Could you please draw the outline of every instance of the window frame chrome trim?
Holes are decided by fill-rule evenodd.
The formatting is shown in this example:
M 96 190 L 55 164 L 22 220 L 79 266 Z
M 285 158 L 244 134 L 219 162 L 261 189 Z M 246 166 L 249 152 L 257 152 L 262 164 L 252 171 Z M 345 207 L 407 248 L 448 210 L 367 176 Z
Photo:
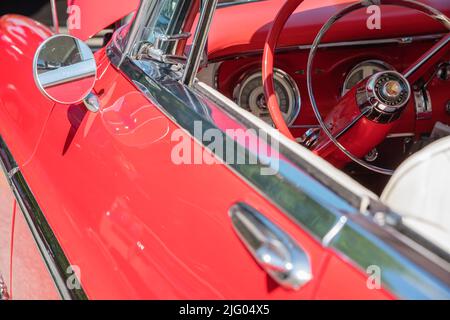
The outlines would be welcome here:
M 117 65 L 120 66 L 125 58 L 133 56 L 137 40 L 142 38 L 142 34 L 144 30 L 144 25 L 147 25 L 149 19 L 152 11 L 156 8 L 158 1 L 148 0 L 141 0 L 138 8 L 131 22 L 129 30 L 125 38 L 125 46 L 120 56 L 120 60 Z M 120 50 L 118 45 L 116 48 Z
M 153 22 L 154 16 L 154 11 L 160 9 L 160 2 L 153 0 L 142 0 L 130 25 L 130 28 L 125 40 L 125 48 L 122 50 L 121 59 L 118 65 L 120 66 L 126 57 L 135 58 L 138 53 L 139 49 L 137 45 L 144 42 L 142 38 L 146 27 Z M 153 53 L 153 58 L 162 62 L 169 60 L 166 56 L 174 56 L 175 48 L 179 41 L 168 41 L 173 43 L 164 48 L 156 48 Z M 189 1 L 181 0 L 184 2 L 178 5 L 190 5 Z M 184 26 L 184 22 L 176 27 L 182 29 Z M 188 11 L 192 9 L 189 6 Z M 207 0 L 210 1 L 218 1 L 216 0 Z M 176 32 L 171 36 L 176 35 Z
M 53 31 L 57 34 L 61 33 L 60 32 L 60 29 L 58 15 L 58 10 L 56 2 L 56 0 L 50 0 L 51 10 L 52 19 L 53 27 Z
M 261 2 L 266 1 L 268 0 L 246 0 L 234 1 L 230 0 L 227 2 L 218 3 L 217 7 L 218 9 L 223 8 L 230 7 L 238 5 L 242 5 L 257 2 Z
M 208 32 L 210 28 L 215 11 L 217 7 L 218 0 L 205 0 L 201 9 L 199 20 L 197 25 L 188 59 L 188 60 L 184 69 L 183 74 L 182 82 L 188 86 L 192 86 L 197 75 L 201 60 L 203 57 L 202 53 L 204 52 L 206 45 L 208 36 Z

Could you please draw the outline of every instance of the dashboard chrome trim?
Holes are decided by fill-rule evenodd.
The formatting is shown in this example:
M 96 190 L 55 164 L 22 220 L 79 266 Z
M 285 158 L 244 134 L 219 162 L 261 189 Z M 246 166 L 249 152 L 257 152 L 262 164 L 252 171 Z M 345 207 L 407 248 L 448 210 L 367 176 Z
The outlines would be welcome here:
M 447 34 L 445 39 L 434 48 L 424 57 L 404 74 L 405 77 L 408 78 L 429 61 L 433 56 L 447 45 L 450 41 L 450 36 Z M 450 32 L 450 23 L 448 26 Z
M 403 138 L 408 138 L 415 137 L 416 134 L 415 133 L 411 133 L 405 132 L 407 133 L 394 133 L 388 134 L 386 138 L 388 139 Z
M 439 40 L 447 34 L 439 33 L 440 34 L 418 35 L 403 37 L 394 38 L 374 39 L 347 41 L 333 42 L 320 44 L 318 48 L 336 48 L 347 47 L 368 46 L 383 45 L 394 44 L 403 45 L 423 41 L 432 41 Z M 264 50 L 255 50 L 241 53 L 237 55 L 231 55 L 215 58 L 210 61 L 212 63 L 228 60 L 232 60 L 241 58 L 262 55 Z M 280 47 L 275 50 L 277 54 L 286 53 L 294 51 L 309 51 L 312 47 L 312 43 L 307 45 L 298 45 L 294 46 Z
M 234 0 L 236 1 L 228 0 L 230 1 L 225 1 L 221 3 L 220 2 L 217 6 L 218 9 L 228 7 L 239 5 L 241 5 L 256 2 L 262 2 L 267 0 Z

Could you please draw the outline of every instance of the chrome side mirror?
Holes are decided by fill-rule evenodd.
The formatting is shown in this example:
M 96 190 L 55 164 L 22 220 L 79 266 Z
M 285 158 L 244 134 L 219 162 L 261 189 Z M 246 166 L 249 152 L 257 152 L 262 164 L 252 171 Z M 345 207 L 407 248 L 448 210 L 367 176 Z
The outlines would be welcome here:
M 89 96 L 95 84 L 97 73 L 97 68 L 94 56 L 91 50 L 85 43 L 78 39 L 68 35 L 63 35 L 59 34 L 49 38 L 41 44 L 36 53 L 34 58 L 33 69 L 34 78 L 37 85 L 43 94 L 53 101 L 64 104 L 72 104 L 81 102 Z

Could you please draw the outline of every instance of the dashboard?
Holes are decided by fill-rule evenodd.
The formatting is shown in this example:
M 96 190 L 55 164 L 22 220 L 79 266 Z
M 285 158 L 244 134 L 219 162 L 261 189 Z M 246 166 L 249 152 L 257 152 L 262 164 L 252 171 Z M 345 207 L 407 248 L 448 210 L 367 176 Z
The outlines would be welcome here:
M 325 114 L 333 108 L 344 94 L 360 81 L 377 72 L 387 70 L 403 71 L 416 60 L 440 38 L 443 34 L 430 34 L 407 38 L 396 38 L 328 44 L 319 50 L 314 67 L 313 83 L 320 110 Z M 200 78 L 255 115 L 270 123 L 271 119 L 265 104 L 261 75 L 261 54 L 243 54 L 214 60 L 200 73 Z M 275 85 L 281 108 L 287 122 L 295 137 L 299 137 L 307 130 L 318 126 L 311 107 L 306 86 L 306 68 L 309 50 L 308 45 L 303 47 L 280 49 L 275 60 Z M 437 121 L 450 125 L 450 98 L 449 63 L 441 63 L 430 70 L 430 77 L 419 87 L 414 88 L 414 95 L 391 135 L 418 135 L 429 133 Z M 450 62 L 450 53 L 446 60 Z

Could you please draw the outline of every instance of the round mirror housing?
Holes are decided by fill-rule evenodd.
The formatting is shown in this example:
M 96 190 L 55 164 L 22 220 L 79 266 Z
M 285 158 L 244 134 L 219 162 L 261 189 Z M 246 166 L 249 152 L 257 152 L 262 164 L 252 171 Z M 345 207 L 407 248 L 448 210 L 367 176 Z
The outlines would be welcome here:
M 40 45 L 34 57 L 33 72 L 36 83 L 43 94 L 53 101 L 64 104 L 71 104 L 78 103 L 85 99 L 91 92 L 94 86 L 97 74 L 97 68 L 94 56 L 91 50 L 85 43 L 78 39 L 71 36 L 58 34 L 49 38 Z

